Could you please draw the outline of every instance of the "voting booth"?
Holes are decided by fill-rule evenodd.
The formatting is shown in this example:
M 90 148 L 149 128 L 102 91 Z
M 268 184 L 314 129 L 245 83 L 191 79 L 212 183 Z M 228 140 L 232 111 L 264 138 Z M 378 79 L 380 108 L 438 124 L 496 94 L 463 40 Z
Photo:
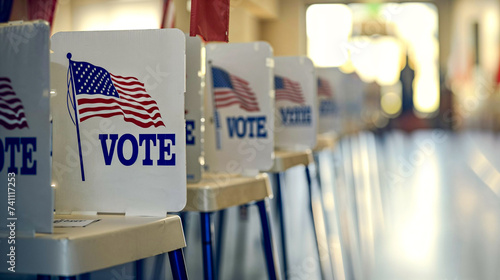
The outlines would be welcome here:
M 323 250 L 325 241 L 324 224 L 321 206 L 317 202 L 315 186 L 316 182 L 314 163 L 312 151 L 317 145 L 319 111 L 317 91 L 317 81 L 315 68 L 310 59 L 305 57 L 274 57 L 275 114 L 276 118 L 275 136 L 276 140 L 272 168 L 264 170 L 272 175 L 273 191 L 276 195 L 275 203 L 277 225 L 280 230 L 281 237 L 280 256 L 284 277 L 291 277 L 295 266 L 303 262 L 305 258 L 312 256 L 319 261 L 320 270 L 311 274 L 328 279 L 330 274 L 330 262 L 327 250 Z M 290 213 L 298 213 L 293 209 L 300 209 L 305 210 L 307 214 L 291 219 Z M 286 177 L 292 177 L 294 184 L 286 184 Z M 300 199 L 291 200 L 297 192 L 301 194 Z M 302 234 L 312 228 L 311 234 Z M 309 252 L 309 248 L 313 248 L 313 252 Z M 298 254 L 289 252 L 302 252 Z M 314 168 L 310 171 L 310 165 Z M 312 238 L 304 240 L 312 235 Z
M 0 195 L 2 210 L 0 216 L 4 225 L 0 229 L 1 237 L 12 236 L 14 231 L 19 236 L 34 236 L 35 232 L 52 233 L 53 199 L 51 185 L 51 144 L 49 66 L 49 25 L 43 21 L 37 21 L 21 24 L 0 24 L 0 162 L 0 179 L 2 183 L 3 190 Z
M 275 57 L 274 79 L 275 95 L 275 105 L 276 115 L 279 115 L 276 121 L 276 128 L 275 132 L 276 138 L 275 145 L 276 149 L 297 151 L 315 148 L 318 122 L 318 115 L 315 77 L 315 69 L 311 60 L 305 57 Z
M 19 156 L 12 152 L 12 163 L 1 177 L 16 177 L 17 185 L 22 184 L 23 190 L 18 193 L 19 203 L 26 203 L 27 198 L 40 202 L 24 206 L 23 211 L 33 211 L 23 221 L 23 227 L 31 226 L 32 236 L 18 236 L 18 263 L 16 273 L 37 274 L 43 279 L 55 275 L 76 279 L 76 274 L 86 278 L 90 272 L 169 252 L 174 279 L 187 279 L 182 250 L 185 244 L 180 218 L 166 213 L 184 209 L 186 198 L 186 158 L 184 106 L 185 80 L 185 36 L 180 30 L 154 30 L 56 33 L 50 40 L 50 73 L 49 68 L 49 27 L 41 22 L 1 27 L 0 34 L 23 36 L 30 30 L 30 40 L 21 45 L 1 44 L 2 55 L 15 56 L 17 52 L 24 53 L 4 69 L 3 63 L 0 69 L 1 104 L 10 104 L 1 107 L 0 128 L 8 143 L 21 152 Z M 22 180 L 29 171 L 36 181 Z M 16 171 L 15 160 L 24 164 Z M 36 217 L 38 223 L 26 224 Z M 138 265 L 136 277 L 141 277 Z M 6 107 L 13 112 L 3 113 Z M 52 133 L 52 151 L 49 145 Z M 18 141 L 14 144 L 12 139 L 17 136 Z M 55 203 L 51 202 L 55 191 Z M 9 50 L 13 45 L 19 49 Z
M 272 93 L 273 66 L 272 51 L 270 45 L 264 42 L 221 44 L 212 43 L 207 45 L 207 86 L 211 92 L 205 99 L 205 109 L 207 118 L 205 147 L 206 167 L 208 171 L 241 174 L 247 172 L 255 173 L 259 170 L 271 168 L 273 151 L 274 135 L 274 99 Z
M 23 262 L 31 254 L 30 250 L 23 250 L 22 239 L 33 239 L 36 233 L 51 233 L 53 229 L 53 196 L 50 184 L 51 176 L 51 141 L 49 67 L 49 25 L 43 21 L 22 23 L 0 24 L 0 178 L 2 186 L 0 198 L 2 226 L 0 228 L 0 245 L 2 266 L 0 272 L 18 273 Z
M 256 204 L 258 209 L 263 238 L 263 250 L 266 261 L 261 264 L 267 266 L 268 279 L 279 279 L 278 261 L 273 251 L 274 244 L 270 225 L 267 201 L 272 195 L 267 175 L 258 172 L 260 166 L 271 167 L 274 141 L 273 129 L 274 125 L 274 101 L 272 93 L 272 51 L 269 45 L 264 42 L 229 44 L 206 44 L 206 71 L 199 72 L 206 75 L 205 80 L 204 113 L 201 118 L 204 122 L 203 146 L 204 154 L 204 166 L 200 182 L 187 184 L 187 203 L 182 214 L 184 220 L 188 220 L 195 212 L 199 213 L 201 237 L 201 253 L 203 257 L 203 275 L 203 279 L 218 279 L 221 264 L 221 245 L 224 240 L 222 233 L 225 211 L 231 208 Z M 187 55 L 197 57 L 200 51 L 200 44 L 193 45 L 193 53 L 188 50 Z M 214 222 L 213 213 L 218 213 L 219 225 L 213 233 Z M 188 64 L 188 74 L 200 65 Z M 193 60 L 189 56 L 187 61 Z
M 201 181 L 202 172 L 203 152 L 203 129 L 204 125 L 203 104 L 203 99 L 205 88 L 205 48 L 200 37 L 191 37 L 186 34 L 186 82 L 185 105 L 186 131 L 186 170 L 188 183 L 195 183 Z
M 364 99 L 366 85 L 356 72 L 347 74 L 341 73 L 341 80 L 340 89 L 337 95 L 339 103 L 339 114 L 344 117 L 341 119 L 340 130 L 340 134 L 350 134 L 361 130 L 363 122 L 361 118 L 362 114 Z
M 56 194 L 56 213 L 67 213 L 83 211 L 122 213 L 129 215 L 145 215 L 164 216 L 166 212 L 180 210 L 184 207 L 186 178 L 178 175 L 185 174 L 184 88 L 185 80 L 184 58 L 185 40 L 183 32 L 173 30 L 56 33 L 52 38 L 52 85 L 58 94 L 52 99 L 54 130 L 55 136 L 64 133 L 66 137 L 55 137 L 53 156 L 53 182 Z
M 341 90 L 340 86 L 342 82 L 342 73 L 338 68 L 330 67 L 323 67 L 319 68 L 316 68 L 317 78 L 317 94 L 319 110 L 318 130 L 318 134 L 338 134 L 340 131 L 341 116 L 339 112 L 338 95 Z
M 338 141 L 344 132 L 342 129 L 342 115 L 339 108 L 341 105 L 340 95 L 342 91 L 342 78 L 344 75 L 338 68 L 332 67 L 322 67 L 316 68 L 317 80 L 318 111 L 319 115 L 317 142 L 313 152 L 315 168 L 313 173 L 319 187 L 316 192 L 312 203 L 316 208 L 316 214 L 323 216 L 323 230 L 319 235 L 323 241 L 321 249 L 330 256 L 328 265 L 332 268 L 332 278 L 341 277 L 339 260 L 342 256 L 339 257 L 340 245 L 339 231 L 337 214 L 335 209 L 337 197 L 335 193 L 335 181 L 338 175 L 336 172 L 334 161 Z M 326 261 L 323 266 L 327 266 Z

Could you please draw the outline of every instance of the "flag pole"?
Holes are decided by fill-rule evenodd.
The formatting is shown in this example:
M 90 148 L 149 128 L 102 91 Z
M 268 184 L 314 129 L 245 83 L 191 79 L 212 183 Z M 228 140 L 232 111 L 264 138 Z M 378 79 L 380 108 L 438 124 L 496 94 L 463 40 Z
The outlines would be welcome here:
M 72 59 L 72 54 L 68 52 L 67 57 L 69 61 L 70 75 L 71 82 L 73 95 L 73 107 L 72 105 L 75 115 L 75 122 L 77 133 L 78 144 L 81 173 L 82 181 L 85 181 L 85 177 L 83 159 L 82 155 L 81 144 L 79 128 L 79 120 L 78 115 L 77 104 L 76 93 L 74 85 L 74 78 L 72 64 L 71 57 Z
M 171 28 L 171 26 L 166 26 L 165 21 L 167 17 L 168 11 L 169 0 L 164 0 L 163 3 L 163 8 L 162 19 L 160 28 L 162 29 L 167 28 Z
M 215 99 L 215 93 L 213 89 L 214 87 L 213 76 L 212 65 L 212 61 L 208 61 L 211 73 L 212 73 L 212 99 L 215 123 L 216 131 L 216 149 L 219 150 L 221 149 L 221 143 L 220 130 L 221 128 L 219 115 L 216 104 Z

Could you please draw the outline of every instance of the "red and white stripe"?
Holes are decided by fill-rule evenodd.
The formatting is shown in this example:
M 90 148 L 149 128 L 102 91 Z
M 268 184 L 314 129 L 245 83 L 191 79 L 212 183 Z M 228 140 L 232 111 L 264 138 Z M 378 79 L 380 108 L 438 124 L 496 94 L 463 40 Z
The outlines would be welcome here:
M 105 118 L 119 115 L 123 116 L 125 121 L 133 123 L 143 128 L 165 126 L 162 120 L 160 112 L 156 102 L 146 91 L 144 84 L 139 81 L 134 77 L 127 77 L 117 76 L 110 73 L 111 79 L 115 88 L 119 94 L 120 98 L 104 95 L 78 94 L 78 110 L 80 122 L 82 122 L 93 117 L 103 117 Z
M 291 80 L 287 78 L 283 77 L 283 88 L 279 89 L 276 90 L 275 97 L 276 101 L 281 101 L 285 100 L 296 103 L 300 104 L 304 104 L 305 102 L 304 96 L 303 96 L 300 84 Z
M 332 90 L 330 86 L 329 82 L 323 79 L 319 78 L 320 84 L 319 82 L 318 91 L 318 96 L 323 97 L 331 98 L 333 97 Z
M 175 26 L 175 7 L 174 0 L 164 0 L 163 7 L 163 12 L 162 19 L 161 28 L 174 28 Z
M 16 95 L 11 84 L 11 80 L 6 77 L 0 77 L 0 126 L 2 126 L 9 130 L 16 128 L 21 128 L 28 127 L 28 125 L 23 105 L 20 99 Z
M 260 111 L 257 99 L 255 94 L 250 87 L 248 82 L 234 75 L 230 75 L 231 83 L 233 88 L 215 88 L 215 102 L 216 108 L 222 108 L 237 104 L 243 109 L 249 112 L 253 112 Z

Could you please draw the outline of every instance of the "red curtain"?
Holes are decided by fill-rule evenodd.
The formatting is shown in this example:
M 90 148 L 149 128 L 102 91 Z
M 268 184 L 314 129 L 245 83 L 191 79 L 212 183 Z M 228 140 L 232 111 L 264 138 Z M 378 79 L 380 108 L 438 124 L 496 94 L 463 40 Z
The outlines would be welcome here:
M 28 20 L 44 20 L 48 22 L 52 26 L 55 10 L 57 4 L 57 0 L 28 0 L 27 5 L 28 3 Z
M 164 0 L 163 3 L 163 12 L 161 24 L 161 28 L 174 28 L 175 24 L 175 9 L 174 0 Z
M 190 36 L 200 35 L 205 41 L 223 41 L 228 42 L 229 16 L 230 0 L 192 0 L 191 9 Z

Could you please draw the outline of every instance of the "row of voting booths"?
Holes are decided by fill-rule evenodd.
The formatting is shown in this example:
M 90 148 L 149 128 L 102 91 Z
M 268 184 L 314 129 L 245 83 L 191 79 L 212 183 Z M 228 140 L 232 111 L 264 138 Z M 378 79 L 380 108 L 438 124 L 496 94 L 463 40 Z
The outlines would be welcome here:
M 340 126 L 334 88 L 339 82 L 338 70 L 331 68 L 317 68 L 307 57 L 274 57 L 271 46 L 264 42 L 240 43 L 203 43 L 199 37 L 190 37 L 175 29 L 126 31 L 62 32 L 49 37 L 49 27 L 45 21 L 0 24 L 0 181 L 4 187 L 0 195 L 2 227 L 0 245 L 3 275 L 37 275 L 39 280 L 59 276 L 63 279 L 130 279 L 170 279 L 291 279 L 299 274 L 308 278 L 334 279 L 335 265 L 331 252 L 334 248 L 324 214 L 327 210 L 321 194 L 330 189 L 320 175 L 321 151 L 330 149 L 335 145 Z M 316 269 L 308 269 L 309 262 L 317 263 Z M 165 267 L 164 253 L 171 264 Z

